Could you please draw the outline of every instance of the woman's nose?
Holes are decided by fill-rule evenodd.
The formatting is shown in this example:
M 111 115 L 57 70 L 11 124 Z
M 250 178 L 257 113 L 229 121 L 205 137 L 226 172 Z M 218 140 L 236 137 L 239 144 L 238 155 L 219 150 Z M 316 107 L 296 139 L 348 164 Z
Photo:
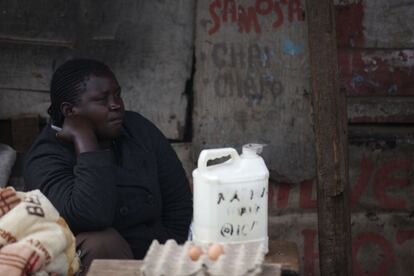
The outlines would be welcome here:
M 116 110 L 120 108 L 121 107 L 121 103 L 118 101 L 114 99 L 110 101 L 109 106 L 110 110 Z
M 123 106 L 123 102 L 122 98 L 119 93 L 114 93 L 116 94 L 111 94 L 108 98 L 108 105 L 110 110 L 114 110 L 121 109 Z

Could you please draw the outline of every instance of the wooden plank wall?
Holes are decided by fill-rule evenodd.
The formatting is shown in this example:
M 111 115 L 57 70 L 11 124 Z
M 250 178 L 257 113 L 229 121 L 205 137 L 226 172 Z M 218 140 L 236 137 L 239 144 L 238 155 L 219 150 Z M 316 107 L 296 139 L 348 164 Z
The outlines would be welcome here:
M 182 0 L 178 1 L 105 1 L 77 0 L 73 1 L 53 0 L 30 1 L 26 0 L 5 0 L 0 3 L 0 118 L 5 119 L 31 112 L 47 118 L 46 110 L 49 104 L 48 88 L 51 76 L 56 67 L 70 57 L 88 57 L 97 58 L 109 64 L 117 76 L 122 87 L 125 104 L 128 109 L 138 111 L 158 125 L 169 139 L 182 140 L 186 131 L 187 96 L 186 91 L 187 80 L 191 78 L 193 53 L 193 36 L 194 2 Z

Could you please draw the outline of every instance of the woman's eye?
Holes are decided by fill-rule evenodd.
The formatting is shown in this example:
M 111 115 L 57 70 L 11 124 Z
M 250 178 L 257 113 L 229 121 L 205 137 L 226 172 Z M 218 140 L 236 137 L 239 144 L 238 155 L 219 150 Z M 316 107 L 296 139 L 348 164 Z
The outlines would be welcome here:
M 100 102 L 105 102 L 106 101 L 106 97 L 99 97 L 101 98 L 96 98 L 95 101 Z

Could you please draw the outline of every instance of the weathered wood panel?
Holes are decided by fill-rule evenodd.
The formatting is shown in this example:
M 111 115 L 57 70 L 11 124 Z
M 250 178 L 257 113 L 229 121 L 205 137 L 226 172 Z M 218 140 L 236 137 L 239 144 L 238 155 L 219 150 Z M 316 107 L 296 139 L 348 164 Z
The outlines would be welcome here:
M 0 2 L 0 42 L 10 42 L 34 44 L 42 44 L 59 45 L 67 47 L 71 47 L 75 41 L 77 29 L 77 18 L 79 7 L 79 0 L 72 1 L 60 0 L 40 0 L 36 1 L 26 0 L 4 0 Z
M 114 275 L 121 276 L 142 276 L 145 274 L 141 272 L 141 268 L 143 264 L 143 260 L 107 260 L 96 259 L 92 263 L 90 268 L 86 276 L 110 276 Z M 262 272 L 257 276 L 270 276 L 297 275 L 296 271 L 285 270 L 285 271 L 281 270 L 280 264 L 275 264 L 265 263 L 262 267 Z M 178 273 L 175 271 L 171 271 L 172 276 Z M 197 274 L 203 274 L 202 272 Z
M 87 31 L 83 31 L 80 35 L 88 38 L 76 51 L 76 55 L 83 56 L 89 56 L 104 60 L 113 68 L 123 88 L 123 95 L 127 109 L 138 111 L 151 120 L 161 129 L 168 138 L 175 139 L 182 139 L 186 128 L 186 118 L 187 104 L 186 85 L 191 76 L 193 55 L 194 1 L 138 1 L 132 0 L 117 2 L 109 0 L 101 1 L 81 0 L 81 16 L 80 20 Z
M 4 119 L 27 114 L 37 114 L 45 118 L 48 117 L 47 110 L 50 105 L 50 99 L 49 94 L 42 92 L 25 92 L 13 90 L 0 90 L 0 118 Z
M 13 118 L 11 121 L 11 126 L 13 143 L 12 144 L 13 148 L 18 152 L 23 153 L 28 151 L 33 141 L 38 134 L 40 130 L 40 121 L 38 116 L 28 116 L 26 117 Z
M 351 189 L 351 197 L 350 199 L 353 212 L 375 211 L 388 212 L 409 212 L 414 209 L 414 203 L 412 199 L 414 195 L 414 183 L 412 177 L 414 160 L 412 154 L 414 147 L 413 142 L 408 143 L 395 140 L 385 139 L 373 141 L 366 140 L 357 144 L 349 147 L 350 165 L 349 173 Z M 269 193 L 269 211 L 272 216 L 277 216 L 285 214 L 296 213 L 316 212 L 316 181 L 312 179 L 297 183 L 278 183 L 275 185 L 270 185 Z M 414 139 L 410 138 L 412 142 Z
M 339 51 L 339 66 L 341 81 L 341 85 L 345 90 L 348 96 L 414 96 L 414 50 L 390 50 L 344 49 Z
M 185 171 L 186 171 L 186 175 L 189 181 L 191 186 L 192 186 L 193 181 L 192 176 L 192 172 L 195 168 L 196 166 L 196 162 L 193 162 L 190 151 L 191 149 L 191 143 L 173 143 L 171 144 L 177 155 L 182 164 Z
M 376 124 L 358 124 L 354 125 L 350 125 L 348 129 L 349 129 L 349 142 L 352 144 L 359 144 L 364 145 L 369 142 L 375 142 L 379 141 L 382 143 L 386 142 L 387 143 L 389 142 L 393 144 L 397 143 L 403 143 L 407 142 L 414 141 L 414 126 L 410 125 L 394 125 L 390 124 L 386 125 Z
M 194 1 L 181 0 L 177 1 L 98 1 L 84 0 L 72 2 L 45 0 L 35 2 L 24 0 L 10 1 L 1 2 L 0 29 L 0 61 L 3 65 L 0 69 L 0 89 L 15 90 L 16 94 L 28 94 L 22 91 L 48 91 L 50 78 L 54 69 L 70 57 L 90 57 L 99 59 L 109 64 L 116 74 L 123 89 L 123 95 L 127 109 L 138 111 L 155 123 L 168 138 L 176 140 L 183 139 L 186 128 L 187 96 L 187 81 L 191 78 L 193 53 Z M 28 111 L 22 108 L 29 104 L 14 105 L 13 113 L 7 106 L 7 112 L 3 112 L 3 103 L 0 103 L 0 117 L 4 118 L 11 115 L 17 115 Z M 45 115 L 44 111 L 31 108 L 30 111 Z M 18 97 L 25 100 L 24 96 L 13 96 Z
M 70 56 L 71 51 L 65 48 L 52 46 L 36 45 L 25 45 L 0 42 L 0 67 L 0 93 L 4 92 L 1 90 L 14 90 L 16 94 L 22 94 L 22 99 L 27 93 L 19 90 L 39 92 L 43 92 L 48 94 L 51 77 L 56 66 L 61 63 Z M 25 111 L 19 107 L 17 102 L 15 112 L 17 114 Z M 0 107 L 0 116 L 4 117 L 3 106 Z M 42 115 L 44 113 L 39 110 Z
M 411 275 L 414 268 L 412 260 L 414 257 L 414 252 L 412 249 L 414 245 L 414 218 L 407 213 L 391 213 L 364 212 L 352 214 L 352 219 L 353 275 L 357 276 L 370 275 Z M 320 275 L 319 262 L 317 220 L 316 213 L 308 213 L 304 214 L 292 214 L 269 218 L 269 233 L 274 234 L 271 238 L 294 241 L 298 244 L 302 275 L 313 276 Z
M 414 98 L 408 97 L 352 97 L 348 99 L 348 118 L 351 123 L 414 123 Z
M 312 104 L 314 112 L 313 118 L 315 135 L 317 198 L 318 230 L 319 243 L 320 271 L 322 276 L 335 275 L 352 276 L 351 235 L 349 196 L 348 169 L 348 153 L 346 96 L 340 91 L 334 9 L 332 0 L 307 0 L 307 13 L 309 33 L 309 48 L 312 84 Z
M 312 177 L 315 173 L 314 141 L 311 118 L 310 87 L 307 40 L 307 28 L 303 11 L 304 1 L 295 0 L 283 1 L 246 0 L 242 1 L 217 0 L 213 1 L 198 1 L 196 24 L 196 71 L 195 75 L 193 155 L 195 159 L 202 148 L 232 146 L 240 149 L 241 145 L 250 142 L 269 144 L 265 151 L 265 158 L 273 179 L 287 179 L 298 181 Z
M 375 48 L 414 48 L 414 2 L 407 0 L 374 0 L 335 0 L 336 6 L 336 13 L 338 41 L 340 47 Z
M 358 0 L 347 0 L 349 1 L 334 0 L 336 7 L 336 12 L 335 16 L 337 37 L 339 47 L 360 47 L 365 43 L 364 36 L 363 20 L 364 16 L 364 7 L 362 1 Z
M 414 209 L 414 203 L 412 199 L 414 195 L 413 168 L 414 133 L 412 127 L 389 127 L 387 131 L 376 126 L 372 126 L 368 132 L 365 127 L 350 127 L 352 143 L 349 148 L 349 172 L 351 188 L 352 224 L 353 265 L 354 275 L 378 275 L 411 275 L 413 270 L 414 220 L 412 213 Z M 291 240 L 297 242 L 301 258 L 302 271 L 304 275 L 319 275 L 319 262 L 316 205 L 316 181 L 310 180 L 300 183 L 279 183 L 270 185 L 269 194 L 269 233 L 273 239 Z
M 350 179 L 352 179 L 352 192 L 351 197 L 352 207 L 354 211 L 382 210 L 407 212 L 414 209 L 414 203 L 412 199 L 414 196 L 414 183 L 412 178 L 414 161 L 412 153 L 414 149 L 414 145 L 391 140 L 385 141 L 379 140 L 375 142 L 370 142 L 363 145 L 351 147 L 350 162 L 354 165 L 350 172 Z

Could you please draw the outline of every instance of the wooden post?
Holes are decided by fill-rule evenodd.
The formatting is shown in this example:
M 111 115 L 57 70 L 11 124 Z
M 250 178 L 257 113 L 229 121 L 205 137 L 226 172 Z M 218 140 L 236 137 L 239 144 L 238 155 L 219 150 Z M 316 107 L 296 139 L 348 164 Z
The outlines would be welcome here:
M 348 178 L 347 149 L 347 125 L 346 94 L 340 93 L 338 76 L 337 45 L 335 27 L 333 0 L 307 0 L 307 11 L 310 57 L 312 81 L 312 101 L 314 116 L 315 148 L 316 152 L 317 182 L 319 257 L 321 275 L 352 275 L 350 212 L 350 203 Z

